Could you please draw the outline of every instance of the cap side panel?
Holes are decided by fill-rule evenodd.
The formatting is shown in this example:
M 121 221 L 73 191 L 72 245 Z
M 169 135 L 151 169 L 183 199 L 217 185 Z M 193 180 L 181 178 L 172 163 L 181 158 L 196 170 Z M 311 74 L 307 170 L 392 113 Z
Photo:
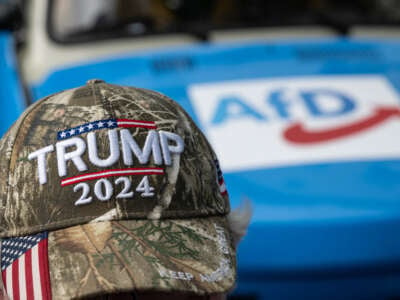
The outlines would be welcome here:
M 135 88 L 122 87 L 113 85 L 107 85 L 107 89 L 101 89 L 103 95 L 114 109 L 116 119 L 125 119 L 138 120 L 151 123 L 156 125 L 157 122 L 164 122 L 163 118 L 161 114 L 164 110 L 162 109 L 163 103 L 154 97 L 152 98 Z M 127 201 L 116 201 L 116 214 L 121 218 L 126 218 L 132 215 L 131 211 L 150 211 L 154 206 L 156 198 L 161 198 L 163 195 L 157 196 L 160 192 L 149 198 L 141 198 L 144 200 L 140 200 L 136 197 L 139 201 L 135 200 Z M 149 186 L 154 187 L 159 191 L 163 189 L 167 181 L 168 171 L 162 176 L 147 176 Z M 129 131 L 141 147 L 144 145 L 151 128 L 145 129 L 131 128 Z M 137 186 L 141 180 L 136 179 L 132 182 L 132 186 Z M 150 160 L 149 167 L 155 167 L 154 161 Z M 146 217 L 147 213 L 145 213 L 142 217 Z M 157 130 L 160 127 L 156 126 Z M 161 167 L 165 167 L 163 164 Z
M 5 220 L 12 221 L 12 216 L 5 213 L 7 204 L 10 200 L 10 190 L 12 183 L 12 172 L 14 169 L 18 156 L 18 152 L 22 146 L 23 135 L 27 135 L 26 127 L 24 122 L 28 119 L 32 118 L 32 114 L 36 113 L 38 109 L 49 97 L 47 97 L 35 103 L 27 109 L 7 132 L 1 141 L 0 148 L 0 152 L 4 155 L 1 160 L 0 164 L 1 168 L 0 177 L 0 192 L 1 197 L 0 210 L 1 215 L 0 220 L 0 234 L 6 227 Z
M 197 130 L 192 130 L 192 134 L 189 136 L 193 138 L 192 139 L 193 147 L 201 148 L 202 149 L 201 153 L 203 156 L 207 156 L 207 161 L 210 165 L 208 166 L 212 173 L 208 176 L 197 176 L 202 179 L 198 184 L 202 186 L 199 194 L 203 195 L 207 195 L 207 193 L 211 193 L 211 195 L 208 199 L 210 202 L 205 205 L 207 206 L 212 205 L 219 213 L 223 214 L 227 214 L 230 210 L 230 206 L 229 197 L 227 193 L 222 194 L 219 192 L 218 177 L 215 161 L 217 157 L 212 147 L 207 139 L 191 118 L 186 111 L 181 108 L 177 102 L 176 104 L 180 109 L 178 113 L 182 115 L 181 119 L 186 120 L 189 124 L 185 127 L 194 128 Z M 197 170 L 196 166 L 191 166 L 190 169 Z M 197 144 L 202 143 L 199 145 Z
M 2 171 L 0 174 L 0 215 L 3 216 L 5 211 L 7 202 L 9 186 L 9 171 L 8 173 L 10 162 L 10 158 L 11 154 L 14 144 L 15 137 L 15 133 L 19 127 L 11 127 L 6 133 L 3 137 L 0 142 L 0 153 L 3 153 L 2 158 L 4 158 L 0 160 L 0 168 Z M 4 218 L 0 217 L 0 232 L 6 227 L 3 223 Z
M 42 101 L 36 105 L 24 116 L 23 117 L 18 128 L 14 142 L 14 145 L 10 160 L 9 173 L 12 173 L 14 170 L 16 161 L 21 150 L 24 145 L 23 144 L 24 141 L 26 137 L 29 133 L 29 130 L 34 119 L 41 106 L 46 101 Z
M 173 132 L 184 138 L 185 150 L 181 155 L 172 155 L 172 164 L 165 167 L 165 179 L 162 185 L 156 205 L 149 214 L 149 218 L 159 218 L 165 214 L 172 218 L 171 213 L 181 210 L 190 210 L 192 207 L 198 211 L 202 211 L 206 207 L 218 212 L 218 214 L 226 214 L 229 210 L 228 199 L 220 194 L 217 182 L 217 172 L 214 164 L 215 156 L 209 144 L 191 119 L 175 101 L 159 93 L 145 89 L 131 88 L 118 88 L 121 90 L 118 96 L 108 97 L 115 108 L 116 118 L 129 118 L 154 121 L 159 131 Z M 132 134 L 137 138 L 146 131 L 137 132 Z
M 95 87 L 95 84 L 91 82 L 90 82 L 83 88 L 89 87 L 87 88 L 91 89 L 93 98 L 95 102 L 97 105 L 101 105 L 103 104 L 101 100 L 100 98 L 99 100 L 99 95 L 98 91 Z M 104 109 L 104 106 L 103 107 Z

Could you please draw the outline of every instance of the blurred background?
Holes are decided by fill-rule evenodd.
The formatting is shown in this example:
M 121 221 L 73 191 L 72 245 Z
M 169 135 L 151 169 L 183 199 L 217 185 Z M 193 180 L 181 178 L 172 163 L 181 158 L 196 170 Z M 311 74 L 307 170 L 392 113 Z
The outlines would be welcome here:
M 0 134 L 4 133 L 28 105 L 51 93 L 85 84 L 88 79 L 101 78 L 107 82 L 153 89 L 170 96 L 185 108 L 210 140 L 220 159 L 233 208 L 239 207 L 244 199 L 251 199 L 254 213 L 248 232 L 238 250 L 238 286 L 228 299 L 400 299 L 400 0 L 361 0 L 357 1 L 327 0 L 283 0 L 279 1 L 235 0 L 0 0 Z

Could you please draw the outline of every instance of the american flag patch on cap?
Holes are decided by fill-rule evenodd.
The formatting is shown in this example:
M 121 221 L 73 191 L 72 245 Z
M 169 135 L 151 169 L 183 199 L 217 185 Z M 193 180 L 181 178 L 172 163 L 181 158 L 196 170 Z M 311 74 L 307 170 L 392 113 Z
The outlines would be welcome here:
M 222 195 L 226 195 L 227 194 L 227 190 L 223 176 L 223 174 L 219 164 L 219 161 L 216 159 L 215 158 L 214 162 L 217 172 L 217 181 L 219 188 L 219 190 Z
M 50 281 L 48 265 L 47 238 L 47 233 L 40 233 L 35 235 L 19 237 L 8 238 L 1 240 L 1 264 L 2 278 L 8 297 L 12 300 L 20 299 L 47 300 L 51 299 Z

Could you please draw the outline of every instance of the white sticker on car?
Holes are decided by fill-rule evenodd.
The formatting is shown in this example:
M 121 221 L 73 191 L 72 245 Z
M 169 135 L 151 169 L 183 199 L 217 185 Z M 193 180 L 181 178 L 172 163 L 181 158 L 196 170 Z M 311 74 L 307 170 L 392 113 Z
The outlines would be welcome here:
M 400 158 L 400 141 L 399 137 L 400 127 L 400 98 L 396 90 L 385 77 L 378 75 L 344 75 L 337 76 L 293 77 L 235 81 L 193 85 L 188 88 L 189 96 L 199 122 L 219 156 L 223 171 L 233 171 L 325 162 Z

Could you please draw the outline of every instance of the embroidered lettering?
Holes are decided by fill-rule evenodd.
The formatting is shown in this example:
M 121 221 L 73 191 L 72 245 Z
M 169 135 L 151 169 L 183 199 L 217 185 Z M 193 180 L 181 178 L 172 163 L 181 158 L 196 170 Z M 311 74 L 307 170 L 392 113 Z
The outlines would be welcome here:
M 127 177 L 119 177 L 115 179 L 114 183 L 110 180 L 106 178 L 102 178 L 96 181 L 94 185 L 94 198 L 100 201 L 105 202 L 111 200 L 116 193 L 116 199 L 130 199 L 134 197 L 134 193 L 131 189 L 132 184 L 131 180 Z M 89 195 L 91 192 L 89 184 L 85 182 L 80 182 L 74 186 L 73 191 L 77 192 L 82 189 L 80 198 L 74 203 L 76 207 L 77 206 L 84 205 L 92 202 L 93 197 Z M 154 196 L 154 193 L 149 191 L 155 191 L 154 187 L 150 186 L 148 176 L 144 176 L 136 188 L 136 192 L 140 193 L 141 197 L 145 198 Z M 118 192 L 115 192 L 115 187 L 119 186 L 123 182 L 122 190 Z M 143 187 L 144 183 L 147 186 Z
M 172 132 L 151 130 L 148 131 L 143 148 L 140 148 L 137 142 L 128 129 L 121 129 L 119 136 L 116 129 L 109 129 L 108 134 L 109 153 L 107 158 L 100 158 L 98 151 L 98 142 L 96 139 L 96 131 L 87 132 L 87 140 L 77 136 L 66 139 L 62 139 L 55 144 L 58 174 L 61 178 L 68 174 L 67 165 L 70 160 L 79 172 L 88 171 L 88 167 L 82 158 L 87 148 L 89 161 L 93 165 L 99 167 L 107 167 L 117 163 L 121 155 L 120 151 L 122 150 L 122 157 L 123 163 L 127 166 L 133 165 L 137 162 L 142 165 L 150 163 L 151 158 L 155 165 L 171 165 L 171 154 L 179 154 L 183 152 L 184 148 L 184 141 L 180 136 Z M 47 168 L 46 160 L 50 152 L 54 151 L 54 145 L 50 145 L 28 154 L 29 160 L 37 159 L 37 164 L 39 180 L 40 185 L 47 182 Z M 62 180 L 61 186 L 77 183 L 78 177 Z M 146 194 L 150 195 L 152 191 L 148 189 L 145 181 L 141 187 Z M 95 173 L 82 175 L 83 177 L 88 176 L 92 178 Z M 148 174 L 159 173 L 159 169 L 153 172 Z M 129 169 L 119 169 L 118 172 L 121 172 Z M 140 168 L 136 168 L 135 172 L 138 172 Z
M 47 181 L 46 166 L 46 154 L 50 153 L 50 152 L 54 151 L 54 145 L 50 145 L 31 153 L 28 155 L 28 159 L 31 160 L 35 158 L 37 158 L 38 169 L 39 183 L 44 185 Z
M 140 164 L 147 164 L 149 161 L 152 152 L 155 165 L 162 165 L 162 160 L 157 132 L 154 130 L 149 131 L 145 141 L 145 144 L 142 151 L 127 128 L 126 129 L 122 129 L 120 133 L 124 163 L 129 166 L 134 164 L 133 160 L 132 153 L 136 156 Z
M 220 262 L 220 265 L 218 269 L 208 274 L 200 274 L 200 277 L 201 281 L 211 282 L 222 281 L 224 277 L 228 277 L 232 275 L 230 267 L 230 263 L 228 259 L 223 258 Z
M 163 269 L 159 269 L 158 271 L 161 277 L 164 278 L 175 279 L 179 280 L 190 281 L 194 278 L 193 274 L 186 272 L 175 271 L 167 269 L 161 270 Z
M 88 143 L 88 148 L 89 158 L 90 162 L 97 166 L 102 167 L 110 166 L 118 161 L 120 154 L 118 143 L 118 136 L 115 129 L 110 131 L 109 129 L 108 134 L 110 149 L 110 156 L 106 159 L 100 159 L 98 155 L 98 150 L 95 133 L 93 132 L 88 133 L 87 137 Z
M 159 131 L 161 146 L 164 158 L 164 163 L 167 165 L 171 165 L 171 153 L 177 154 L 181 153 L 184 149 L 184 143 L 181 137 L 178 135 L 174 133 L 164 131 L 160 130 L 162 131 Z M 167 141 L 171 141 L 175 142 L 175 145 L 170 145 Z
M 216 224 L 214 224 L 215 229 L 217 233 L 217 237 L 218 245 L 219 250 L 224 254 L 229 254 L 229 250 L 227 241 L 224 229 Z
M 85 171 L 88 169 L 81 157 L 86 149 L 86 145 L 83 139 L 78 137 L 74 137 L 69 139 L 57 142 L 56 145 L 57 161 L 58 169 L 58 173 L 60 177 L 67 175 L 67 169 L 66 162 L 71 159 L 79 171 Z M 70 152 L 66 152 L 66 148 L 70 147 L 75 146 L 75 150 Z

